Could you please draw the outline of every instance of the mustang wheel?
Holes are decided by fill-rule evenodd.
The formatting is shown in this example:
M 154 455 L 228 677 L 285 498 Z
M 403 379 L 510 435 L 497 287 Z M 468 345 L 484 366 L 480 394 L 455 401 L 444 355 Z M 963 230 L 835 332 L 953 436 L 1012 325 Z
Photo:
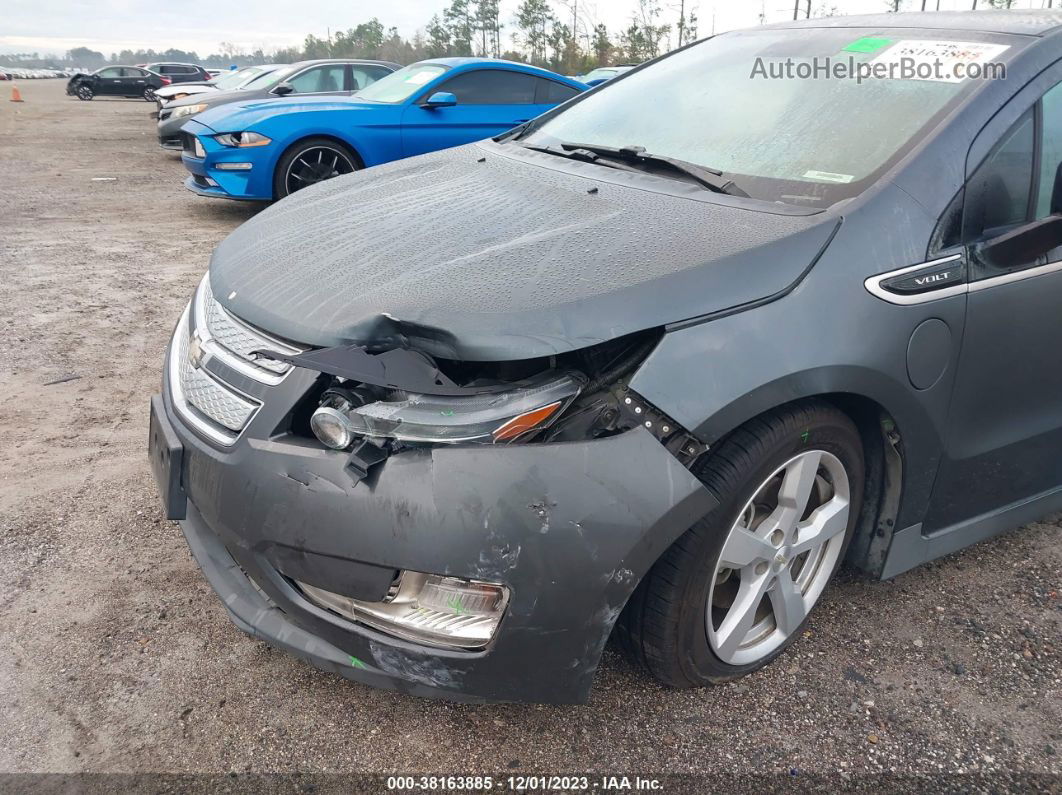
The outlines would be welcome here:
M 142 95 L 144 100 L 151 102 L 155 102 L 155 93 L 153 87 L 147 86 L 149 87 L 145 88 Z
M 306 186 L 358 170 L 360 166 L 354 154 L 346 147 L 330 139 L 316 138 L 300 142 L 282 157 L 277 167 L 274 180 L 274 194 L 278 200 Z
M 828 404 L 814 401 L 775 412 L 753 421 L 732 434 L 695 471 L 721 504 L 666 551 L 634 593 L 616 630 L 628 651 L 662 681 L 680 688 L 726 681 L 765 666 L 799 635 L 811 611 L 843 557 L 861 506 L 864 476 L 862 446 L 859 433 L 848 417 Z
M 94 94 L 91 88 L 86 85 L 82 85 L 77 88 L 76 93 L 79 99 L 83 101 L 88 101 L 93 99 Z

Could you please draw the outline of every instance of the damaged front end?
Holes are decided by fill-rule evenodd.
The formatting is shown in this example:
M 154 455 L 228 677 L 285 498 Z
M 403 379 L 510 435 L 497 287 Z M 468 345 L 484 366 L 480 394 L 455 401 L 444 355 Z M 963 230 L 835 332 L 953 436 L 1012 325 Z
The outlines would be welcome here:
M 556 356 L 513 362 L 460 362 L 438 359 L 411 349 L 394 349 L 372 354 L 365 346 L 351 345 L 291 355 L 269 350 L 255 352 L 263 359 L 322 372 L 321 391 L 310 399 L 318 402 L 309 417 L 309 430 L 326 448 L 350 452 L 347 467 L 353 477 L 364 478 L 372 466 L 407 448 L 427 445 L 492 444 L 569 441 L 602 438 L 643 425 L 683 462 L 688 464 L 707 449 L 700 441 L 628 388 L 626 380 L 657 344 L 662 333 L 651 330 Z
M 151 453 L 158 481 L 204 572 L 240 628 L 327 669 L 373 685 L 459 700 L 577 702 L 586 700 L 602 648 L 634 587 L 664 549 L 716 503 L 688 468 L 705 447 L 628 387 L 628 381 L 663 335 L 654 329 L 552 356 L 508 362 L 468 362 L 432 357 L 413 349 L 346 346 L 310 349 L 262 332 L 219 306 L 205 278 L 170 345 L 163 394 L 153 400 Z

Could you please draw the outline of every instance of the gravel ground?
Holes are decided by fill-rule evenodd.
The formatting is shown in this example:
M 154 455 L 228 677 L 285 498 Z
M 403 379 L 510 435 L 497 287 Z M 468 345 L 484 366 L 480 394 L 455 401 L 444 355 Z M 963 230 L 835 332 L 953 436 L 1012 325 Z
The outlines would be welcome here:
M 9 103 L 7 85 L 0 84 L 0 541 L 0 676 L 0 772 L 341 773 L 369 772 L 710 774 L 714 777 L 847 775 L 846 782 L 873 781 L 870 775 L 923 776 L 965 772 L 1018 787 L 1016 776 L 1039 774 L 1039 788 L 1062 788 L 1062 551 L 1058 516 L 883 583 L 842 574 L 812 617 L 807 635 L 775 664 L 737 684 L 700 691 L 664 690 L 609 649 L 587 707 L 461 706 L 381 692 L 320 672 L 239 633 L 193 563 L 177 526 L 162 519 L 145 457 L 148 397 L 158 386 L 163 351 L 173 324 L 219 240 L 257 210 L 250 206 L 196 198 L 183 189 L 180 159 L 157 148 L 148 103 L 114 98 L 82 103 L 63 95 L 63 81 L 22 82 L 25 104 Z

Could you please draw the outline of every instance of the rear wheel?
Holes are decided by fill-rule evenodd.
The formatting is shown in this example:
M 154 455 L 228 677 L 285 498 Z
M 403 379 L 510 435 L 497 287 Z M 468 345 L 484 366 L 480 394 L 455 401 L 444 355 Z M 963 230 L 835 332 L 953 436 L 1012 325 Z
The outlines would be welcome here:
M 277 166 L 274 178 L 274 196 L 279 199 L 310 185 L 358 170 L 360 166 L 358 159 L 349 148 L 333 140 L 325 138 L 312 138 L 295 144 L 281 159 Z
M 80 85 L 76 91 L 78 98 L 83 101 L 93 100 L 94 94 L 93 90 L 87 85 Z
M 842 560 L 861 506 L 864 476 L 863 452 L 859 433 L 847 416 L 826 403 L 815 401 L 772 412 L 747 424 L 731 435 L 695 471 L 721 504 L 670 547 L 645 577 L 628 604 L 617 630 L 629 653 L 665 683 L 681 688 L 731 680 L 768 664 L 799 636 L 812 609 Z
M 144 89 L 142 95 L 143 99 L 150 102 L 155 102 L 155 92 L 153 87 L 149 86 Z

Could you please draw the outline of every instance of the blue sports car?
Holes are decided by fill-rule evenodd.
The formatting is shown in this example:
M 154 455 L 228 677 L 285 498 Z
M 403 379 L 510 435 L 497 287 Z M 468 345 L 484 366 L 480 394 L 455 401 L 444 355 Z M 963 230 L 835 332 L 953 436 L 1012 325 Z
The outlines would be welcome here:
M 277 200 L 308 185 L 366 167 L 496 136 L 587 90 L 584 84 L 543 69 L 512 62 L 480 58 L 441 58 L 419 62 L 388 75 L 349 98 L 323 97 L 272 99 L 233 103 L 203 112 L 181 127 L 183 162 L 191 174 L 185 184 L 190 190 L 205 196 L 249 200 Z

